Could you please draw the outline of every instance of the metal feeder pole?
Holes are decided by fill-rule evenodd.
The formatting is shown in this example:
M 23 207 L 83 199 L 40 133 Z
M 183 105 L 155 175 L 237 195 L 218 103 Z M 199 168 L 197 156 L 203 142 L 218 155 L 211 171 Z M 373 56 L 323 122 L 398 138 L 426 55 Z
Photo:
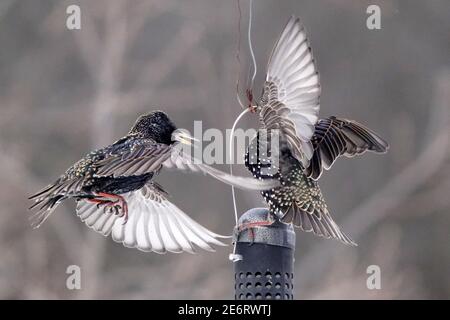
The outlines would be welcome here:
M 277 221 L 269 226 L 260 226 L 250 229 L 246 229 L 239 233 L 236 232 L 236 249 L 234 257 L 235 283 L 235 300 L 254 299 L 259 299 L 266 300 L 270 299 L 285 300 L 293 300 L 293 294 L 294 262 L 295 242 L 295 233 L 292 225 L 286 224 Z M 254 208 L 249 210 L 240 217 L 238 225 L 261 221 L 268 221 L 269 212 L 267 208 Z

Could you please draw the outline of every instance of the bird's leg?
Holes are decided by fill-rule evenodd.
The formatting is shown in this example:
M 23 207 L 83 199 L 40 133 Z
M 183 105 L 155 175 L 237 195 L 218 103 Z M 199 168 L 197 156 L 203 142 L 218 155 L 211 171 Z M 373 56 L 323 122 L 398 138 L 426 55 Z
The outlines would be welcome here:
M 253 105 L 253 93 L 252 89 L 246 89 L 246 94 L 248 101 L 248 107 L 251 113 L 256 113 L 257 108 L 258 107 Z
M 101 193 L 96 193 L 96 196 L 107 198 L 115 200 L 116 201 L 106 200 L 101 200 L 99 201 L 109 202 L 110 204 L 114 204 L 118 202 L 120 202 L 120 208 L 122 209 L 122 213 L 121 217 L 124 217 L 124 220 L 123 225 L 124 223 L 125 225 L 128 220 L 128 205 L 126 201 L 122 196 L 114 194 L 99 192 Z M 116 214 L 119 214 L 118 207 L 117 209 L 115 205 L 114 207 L 116 211 Z
M 116 202 L 108 200 L 97 199 L 93 198 L 95 199 L 87 199 L 87 201 L 93 203 L 97 204 L 97 208 L 101 208 L 99 207 L 104 206 L 104 211 L 106 214 L 106 210 L 109 206 L 110 207 L 116 203 Z

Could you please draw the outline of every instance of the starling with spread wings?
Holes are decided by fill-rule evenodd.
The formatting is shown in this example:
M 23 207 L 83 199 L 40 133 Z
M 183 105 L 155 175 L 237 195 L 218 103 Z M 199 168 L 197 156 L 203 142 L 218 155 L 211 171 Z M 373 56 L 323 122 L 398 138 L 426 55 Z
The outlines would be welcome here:
M 262 95 L 256 106 L 250 105 L 251 111 L 259 114 L 262 131 L 252 140 L 245 156 L 245 164 L 254 176 L 260 179 L 278 179 L 282 185 L 263 191 L 262 195 L 268 204 L 272 214 L 287 223 L 291 223 L 305 231 L 327 238 L 336 238 L 347 244 L 356 244 L 339 227 L 331 217 L 317 182 L 324 169 L 328 170 L 339 156 L 353 157 L 368 151 L 385 154 L 389 146 L 379 135 L 356 121 L 333 117 L 319 119 L 318 115 L 320 106 L 319 101 L 321 89 L 317 67 L 305 31 L 298 18 L 291 17 L 275 46 L 270 57 Z M 279 150 L 271 150 L 278 152 L 278 164 L 271 160 L 270 139 L 275 130 L 279 137 Z M 254 227 L 253 223 L 240 228 Z
M 109 146 L 92 152 L 77 162 L 54 182 L 30 197 L 36 202 L 30 209 L 37 210 L 32 217 L 32 226 L 36 228 L 42 224 L 62 201 L 73 197 L 77 202 L 76 211 L 81 220 L 96 231 L 106 236 L 111 234 L 114 240 L 122 243 L 126 246 L 159 253 L 184 251 L 193 253 L 196 245 L 206 250 L 213 251 L 211 244 L 222 245 L 218 238 L 223 237 L 210 231 L 193 220 L 168 200 L 167 193 L 153 179 L 163 167 L 202 172 L 223 182 L 243 189 L 262 190 L 274 185 L 275 180 L 265 181 L 229 175 L 205 164 L 192 161 L 191 157 L 179 147 L 183 144 L 191 145 L 194 139 L 185 130 L 177 128 L 164 112 L 155 111 L 139 117 L 127 135 Z

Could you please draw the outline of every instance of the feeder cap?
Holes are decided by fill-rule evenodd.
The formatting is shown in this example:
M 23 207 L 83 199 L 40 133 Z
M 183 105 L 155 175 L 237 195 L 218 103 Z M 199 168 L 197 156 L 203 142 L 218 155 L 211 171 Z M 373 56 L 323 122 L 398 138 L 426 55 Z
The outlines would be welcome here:
M 281 222 L 269 212 L 268 208 L 252 208 L 243 214 L 238 221 L 238 226 L 240 226 L 251 223 L 259 222 L 276 221 L 272 224 L 267 226 L 259 226 L 249 229 L 245 229 L 240 232 L 237 228 L 235 232 L 238 243 L 258 243 L 284 247 L 295 249 L 295 232 L 292 224 L 288 224 Z

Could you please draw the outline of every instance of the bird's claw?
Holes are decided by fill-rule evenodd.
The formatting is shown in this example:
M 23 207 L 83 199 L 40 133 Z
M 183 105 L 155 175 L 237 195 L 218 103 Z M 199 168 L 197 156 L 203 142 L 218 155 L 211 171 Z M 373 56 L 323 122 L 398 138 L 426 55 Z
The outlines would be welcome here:
M 97 203 L 97 208 L 104 206 L 104 213 L 110 213 L 114 212 L 115 215 L 125 219 L 124 220 L 123 224 L 126 224 L 128 220 L 128 205 L 126 201 L 123 197 L 119 195 L 99 192 L 99 193 L 94 194 L 100 198 L 100 199 L 92 199 L 89 201 Z M 101 199 L 102 198 L 106 198 L 108 200 Z
M 108 201 L 110 200 L 98 203 L 97 204 L 96 206 L 99 210 L 102 206 L 103 207 L 103 211 L 105 214 L 114 212 L 115 215 L 122 217 L 124 217 L 124 221 L 123 224 L 126 224 L 128 220 L 128 207 L 126 203 L 127 202 L 125 202 L 118 204 L 119 201 Z
M 125 225 L 127 223 L 128 219 L 128 206 L 126 202 L 123 202 L 122 205 L 122 213 L 121 217 L 125 218 L 124 219 L 123 225 Z
M 97 209 L 99 209 L 103 207 L 104 213 L 106 213 L 108 209 L 110 213 L 112 209 L 117 206 L 115 201 L 111 201 L 107 200 L 108 201 L 103 201 L 96 204 Z
M 113 205 L 105 206 L 104 209 L 104 213 L 113 213 L 113 211 L 115 215 L 119 215 L 119 209 L 121 209 L 121 206 L 117 204 L 118 205 Z

